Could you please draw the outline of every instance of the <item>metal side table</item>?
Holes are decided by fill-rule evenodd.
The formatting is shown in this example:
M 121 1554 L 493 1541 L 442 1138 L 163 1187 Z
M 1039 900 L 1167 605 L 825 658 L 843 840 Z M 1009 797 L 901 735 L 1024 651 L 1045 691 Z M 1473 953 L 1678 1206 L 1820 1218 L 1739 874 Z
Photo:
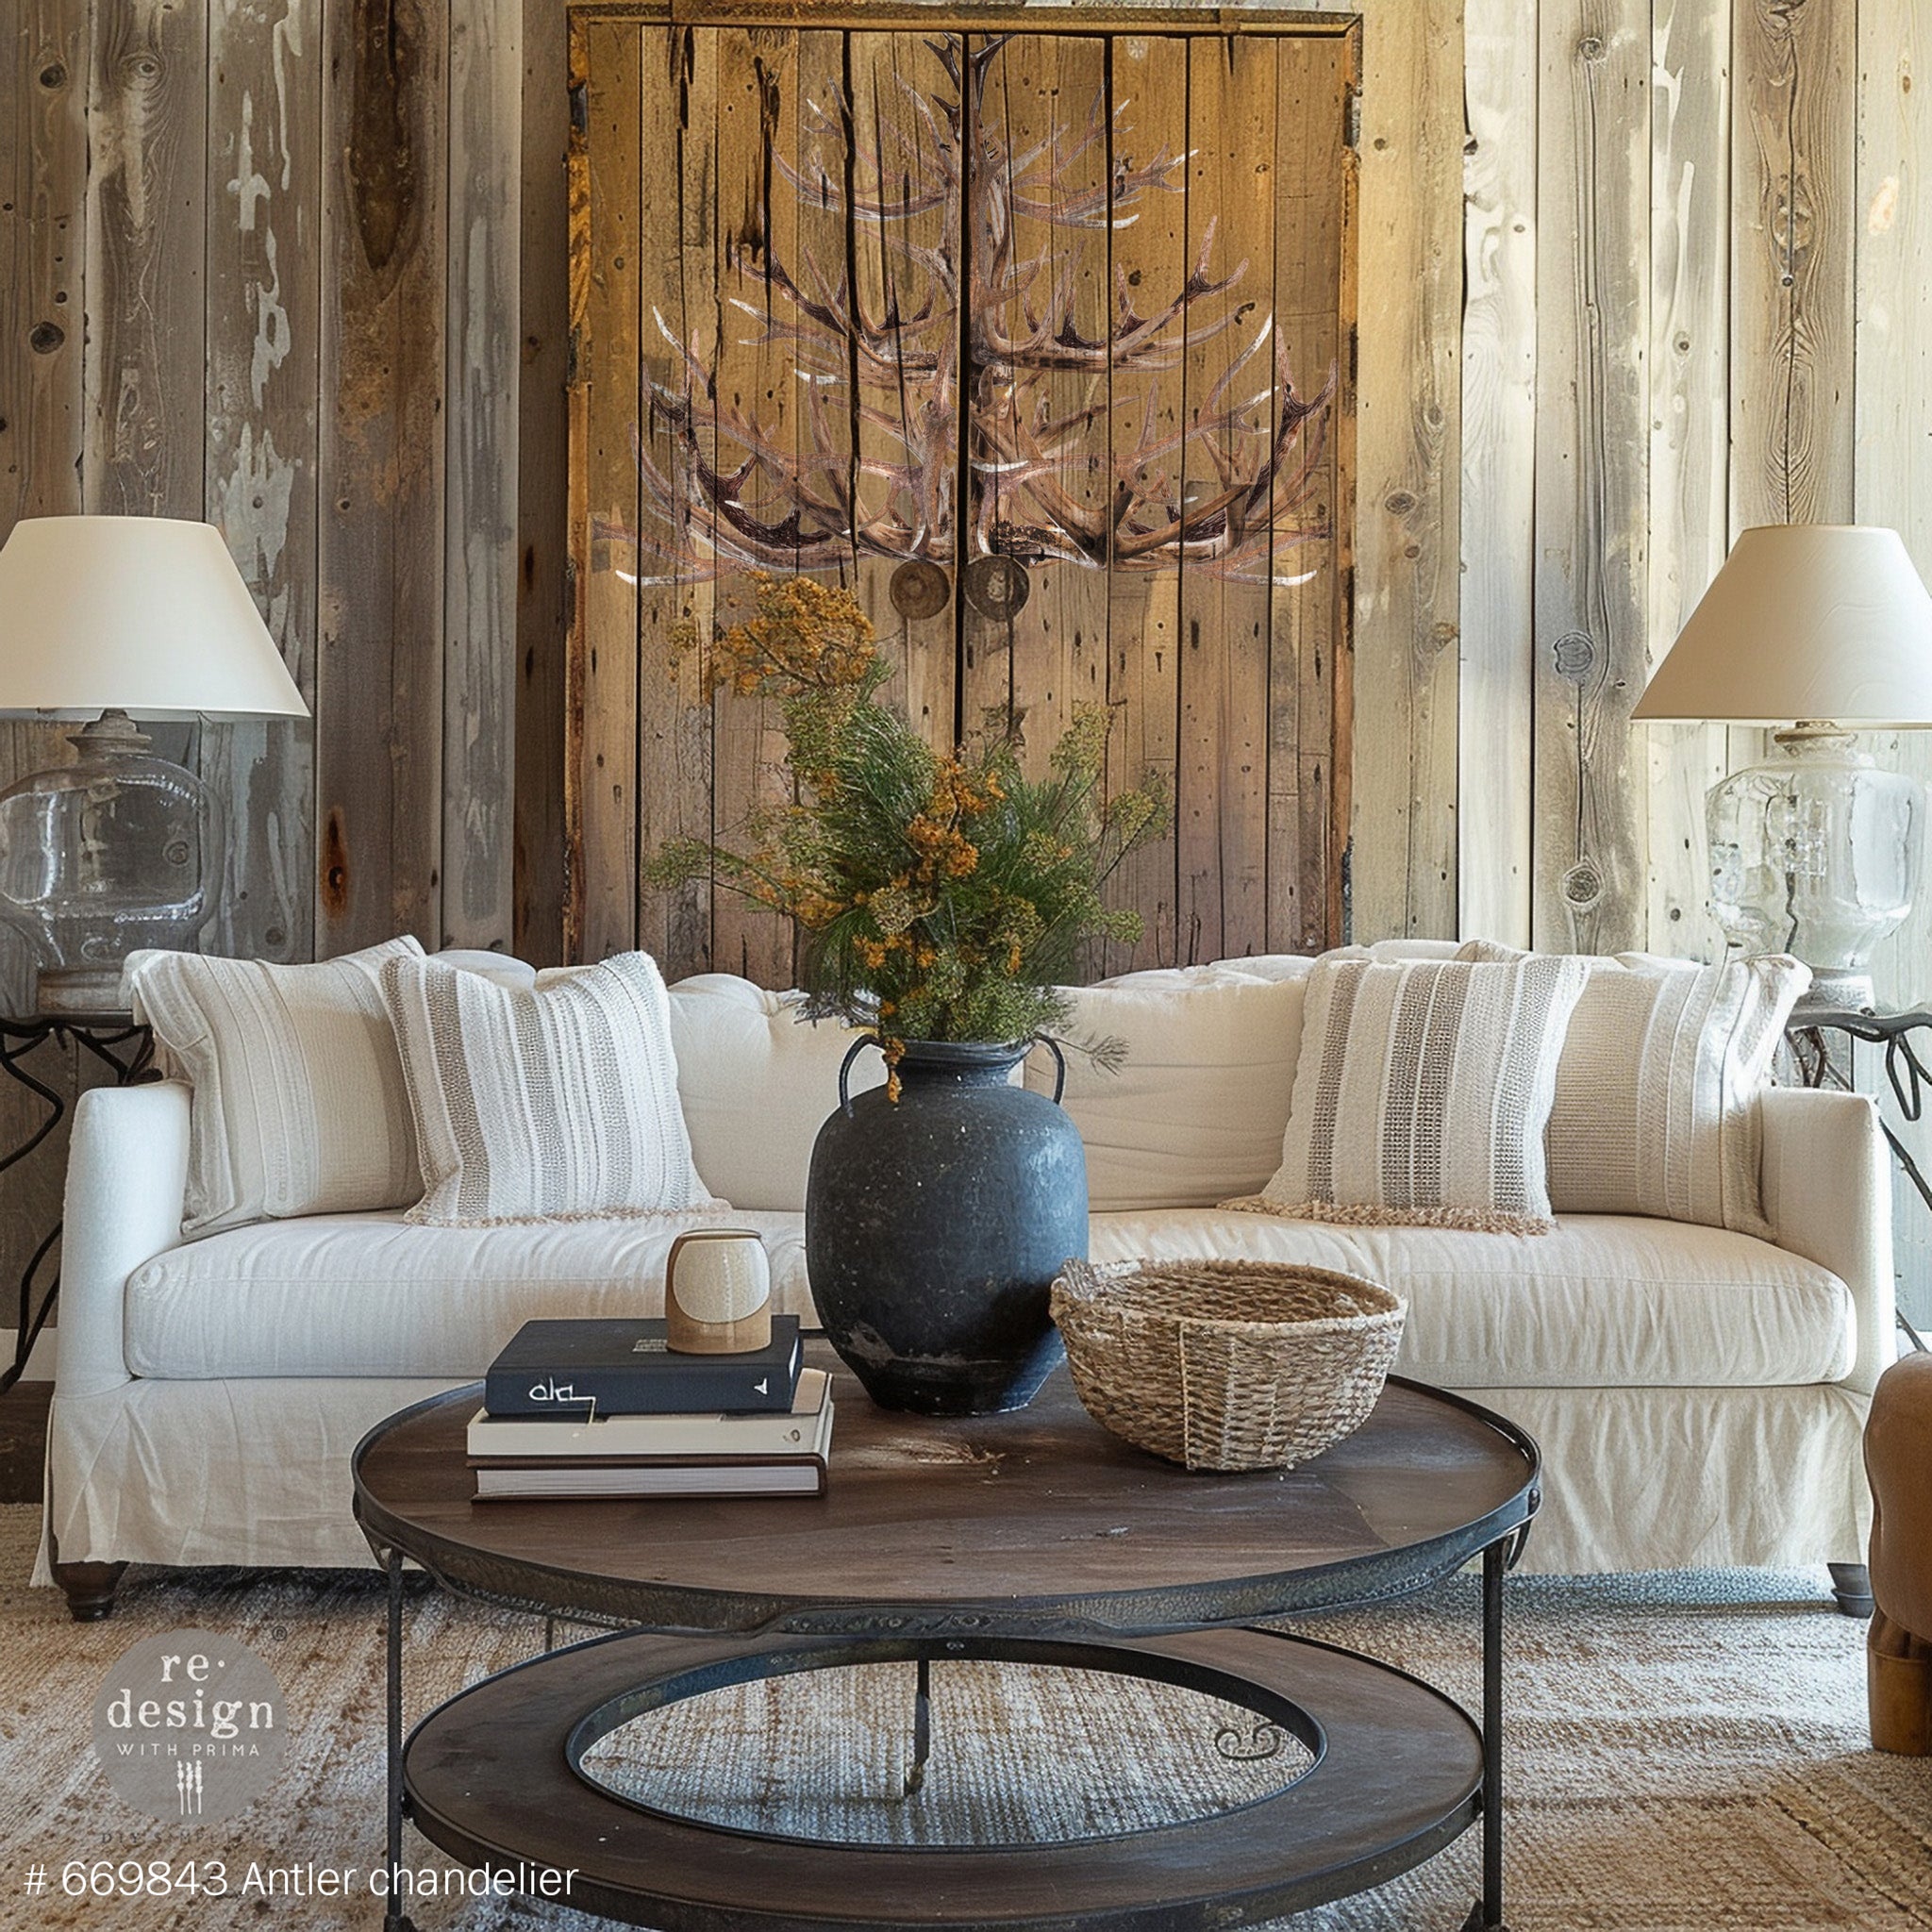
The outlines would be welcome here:
M 25 1160 L 53 1134 L 68 1112 L 68 1097 L 26 1068 L 26 1058 L 46 1041 L 75 1044 L 109 1070 L 118 1087 L 159 1077 L 153 1066 L 150 1030 L 125 1011 L 86 1015 L 36 1015 L 0 1019 L 0 1068 L 45 1107 L 45 1117 L 23 1141 L 0 1158 L 0 1175 Z M 11 1363 L 0 1369 L 0 1395 L 11 1388 L 22 1376 L 35 1343 L 54 1311 L 60 1285 L 58 1268 L 42 1287 L 39 1277 L 59 1241 L 62 1225 L 58 1219 L 34 1250 L 19 1280 L 15 1350 Z

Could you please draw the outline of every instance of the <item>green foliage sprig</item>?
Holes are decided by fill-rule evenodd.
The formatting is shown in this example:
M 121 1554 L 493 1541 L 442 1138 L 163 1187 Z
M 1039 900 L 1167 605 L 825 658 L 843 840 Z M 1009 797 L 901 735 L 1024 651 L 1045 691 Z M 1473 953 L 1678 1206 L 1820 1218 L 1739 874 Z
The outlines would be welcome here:
M 1077 974 L 1084 946 L 1099 938 L 1132 944 L 1142 933 L 1140 915 L 1104 904 L 1105 886 L 1129 854 L 1165 830 L 1165 803 L 1147 787 L 1107 792 L 1104 766 L 1112 716 L 1104 705 L 1078 705 L 1041 779 L 1024 774 L 1017 737 L 1003 713 L 993 713 L 966 743 L 946 753 L 929 746 L 879 695 L 891 674 L 876 651 L 872 625 L 850 591 L 803 576 L 755 578 L 755 615 L 712 636 L 704 673 L 708 688 L 780 702 L 793 802 L 751 816 L 740 849 L 690 839 L 666 841 L 645 869 L 648 881 L 666 888 L 707 878 L 794 919 L 801 933 L 800 976 L 813 1013 L 874 1027 L 894 1067 L 908 1040 L 1020 1042 L 1065 1026 L 1069 1003 L 1058 988 Z M 706 642 L 689 623 L 673 635 L 680 656 Z

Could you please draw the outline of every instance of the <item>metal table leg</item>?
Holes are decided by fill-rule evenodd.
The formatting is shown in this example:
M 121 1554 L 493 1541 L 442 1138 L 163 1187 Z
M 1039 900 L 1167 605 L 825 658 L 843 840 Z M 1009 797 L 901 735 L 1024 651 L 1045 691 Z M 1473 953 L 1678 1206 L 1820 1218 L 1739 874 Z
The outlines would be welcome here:
M 1482 1605 L 1483 1697 L 1482 1724 L 1483 1757 L 1481 1820 L 1482 1892 L 1464 1925 L 1464 1932 L 1507 1932 L 1504 1916 L 1503 1717 L 1502 1676 L 1503 1648 L 1503 1589 L 1512 1541 L 1507 1537 L 1488 1546 L 1483 1555 Z
M 403 1909 L 399 1893 L 404 1813 L 402 1660 L 403 1618 L 402 1551 L 391 1547 L 386 1554 L 388 1609 L 387 1631 L 387 1770 L 386 1850 L 388 1891 L 383 1932 L 416 1932 L 411 1921 Z
M 917 1660 L 913 1735 L 913 1757 L 904 1777 L 904 1795 L 910 1798 L 921 1790 L 925 1777 L 931 1744 L 930 1714 L 930 1658 L 922 1652 Z

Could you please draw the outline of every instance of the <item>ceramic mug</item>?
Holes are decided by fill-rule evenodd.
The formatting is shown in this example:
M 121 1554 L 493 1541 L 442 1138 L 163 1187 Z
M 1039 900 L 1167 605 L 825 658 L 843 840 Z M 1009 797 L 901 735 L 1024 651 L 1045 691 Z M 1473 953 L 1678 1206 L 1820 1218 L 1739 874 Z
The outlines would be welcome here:
M 667 1262 L 665 1302 L 668 1348 L 683 1353 L 731 1354 L 763 1349 L 771 1341 L 770 1263 L 761 1240 L 754 1230 L 708 1227 L 682 1235 L 673 1243 Z

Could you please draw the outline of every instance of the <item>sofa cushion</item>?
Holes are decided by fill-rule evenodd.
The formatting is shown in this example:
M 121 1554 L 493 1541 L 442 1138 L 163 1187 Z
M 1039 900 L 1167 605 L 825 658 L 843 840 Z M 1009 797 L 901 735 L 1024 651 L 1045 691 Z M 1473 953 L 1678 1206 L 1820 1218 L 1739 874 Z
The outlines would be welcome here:
M 1848 1288 L 1829 1271 L 1752 1237 L 1701 1225 L 1631 1217 L 1574 1217 L 1534 1239 L 1424 1227 L 1345 1227 L 1229 1212 L 1191 1210 L 1094 1217 L 1090 1248 L 1094 1259 L 1230 1257 L 1299 1262 L 1360 1274 L 1393 1288 L 1409 1305 L 1397 1372 L 1452 1388 L 1523 1387 L 1574 1388 L 1797 1385 L 1839 1379 L 1855 1357 L 1856 1322 Z
M 136 1374 L 178 1379 L 267 1376 L 365 1376 L 477 1377 L 524 1321 L 540 1317 L 661 1314 L 665 1260 L 677 1235 L 701 1224 L 749 1226 L 763 1236 L 772 1260 L 774 1308 L 813 1320 L 805 1282 L 802 1216 L 731 1212 L 643 1220 L 626 1217 L 473 1228 L 411 1224 L 398 1212 L 258 1224 L 172 1249 L 134 1271 L 125 1296 L 127 1367 Z
M 1757 956 L 1713 964 L 1624 953 L 1614 958 L 1588 956 L 1590 976 L 1565 1038 L 1546 1138 L 1551 1199 L 1557 1211 L 1657 1215 L 1770 1236 L 1759 1188 L 1761 1129 L 1757 1104 L 1792 1008 L 1811 979 L 1810 969 L 1789 955 Z M 1462 958 L 1518 960 L 1529 956 L 1481 940 L 1464 946 Z
M 802 1022 L 797 993 L 771 991 L 736 975 L 714 974 L 682 979 L 670 989 L 671 1025 L 679 1092 L 697 1170 L 713 1193 L 743 1209 L 803 1212 L 810 1155 L 818 1129 L 837 1105 L 840 1063 L 861 1033 L 834 1021 Z M 849 1090 L 856 1093 L 884 1084 L 885 1069 L 877 1052 L 861 1054 L 850 1072 Z
M 1329 956 L 1318 960 L 1308 977 L 1305 1019 L 1280 1166 L 1261 1194 L 1227 1204 L 1317 1221 L 1545 1231 L 1551 1215 L 1542 1146 L 1564 1031 L 1588 975 L 1581 958 L 1535 955 L 1507 964 L 1408 959 L 1382 961 Z
M 320 963 L 284 964 L 156 950 L 137 950 L 125 962 L 123 984 L 133 1012 L 153 1030 L 158 1064 L 192 1088 L 190 1158 L 183 1229 L 192 1235 L 272 1218 L 406 1207 L 423 1193 L 402 1067 L 379 991 L 380 969 L 391 959 L 421 957 L 418 941 L 403 938 Z
M 1313 960 L 1272 955 L 1265 974 L 1250 973 L 1247 961 L 1136 973 L 1070 991 L 1072 1013 L 1065 1031 L 1072 1041 L 1118 1039 L 1125 1052 L 1117 1070 L 1105 1071 L 1077 1050 L 1068 1050 L 1064 1106 L 1079 1128 L 1086 1150 L 1090 1206 L 1094 1212 L 1144 1210 L 1180 1205 L 1210 1206 L 1232 1195 L 1258 1192 L 1279 1163 L 1301 1031 L 1304 982 Z M 1050 1095 L 1057 1073 L 1050 1053 L 1037 1046 L 1026 1061 L 1026 1086 Z
M 593 965 L 538 974 L 534 987 L 507 986 L 437 961 L 397 958 L 387 961 L 380 979 L 406 1079 L 425 1192 L 408 1218 L 428 1224 L 466 1225 L 624 1215 L 650 1217 L 716 1207 L 694 1167 L 677 1090 L 665 986 L 650 956 L 632 951 Z

